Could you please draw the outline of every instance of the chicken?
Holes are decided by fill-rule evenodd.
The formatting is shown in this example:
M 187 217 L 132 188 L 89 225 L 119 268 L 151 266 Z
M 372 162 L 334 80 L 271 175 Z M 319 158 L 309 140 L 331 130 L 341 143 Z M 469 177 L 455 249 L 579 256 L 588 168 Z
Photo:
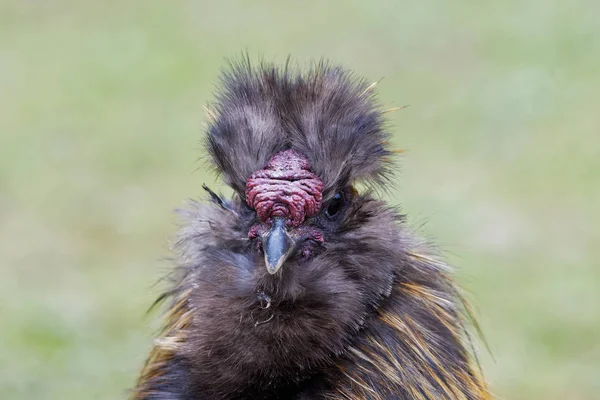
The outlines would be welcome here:
M 205 143 L 216 171 L 234 192 L 232 200 L 223 199 L 206 187 L 210 202 L 192 202 L 181 213 L 184 222 L 174 247 L 178 263 L 171 277 L 172 288 L 159 299 L 169 302 L 163 331 L 156 340 L 131 396 L 133 400 L 354 399 L 491 399 L 469 342 L 465 305 L 448 268 L 424 242 L 415 237 L 405 223 L 405 216 L 373 194 L 393 182 L 393 151 L 388 148 L 389 135 L 384 128 L 384 114 L 374 97 L 373 86 L 343 69 L 321 61 L 305 72 L 263 64 L 254 67 L 247 59 L 230 65 L 223 75 L 215 103 L 208 108 L 209 119 Z

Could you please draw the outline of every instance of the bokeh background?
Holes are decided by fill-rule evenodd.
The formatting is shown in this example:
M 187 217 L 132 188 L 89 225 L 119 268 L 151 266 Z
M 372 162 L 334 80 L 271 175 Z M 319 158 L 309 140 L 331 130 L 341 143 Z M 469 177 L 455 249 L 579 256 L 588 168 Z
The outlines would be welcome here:
M 210 100 L 224 59 L 248 51 L 252 57 L 282 63 L 290 53 L 303 65 L 323 55 L 373 80 L 384 78 L 377 87 L 384 106 L 411 106 L 389 116 L 396 146 L 406 150 L 391 201 L 402 206 L 424 235 L 435 237 L 458 269 L 458 280 L 470 293 L 493 357 L 480 342 L 482 365 L 499 399 L 600 399 L 600 75 L 600 3 L 596 1 L 509 0 L 505 1 L 253 1 L 0 1 L 0 399 L 124 399 L 149 349 L 158 316 L 144 314 L 161 288 L 153 285 L 168 268 L 168 238 L 175 230 L 173 210 L 187 198 L 203 196 L 203 181 L 222 191 L 214 176 L 200 166 L 203 107 Z

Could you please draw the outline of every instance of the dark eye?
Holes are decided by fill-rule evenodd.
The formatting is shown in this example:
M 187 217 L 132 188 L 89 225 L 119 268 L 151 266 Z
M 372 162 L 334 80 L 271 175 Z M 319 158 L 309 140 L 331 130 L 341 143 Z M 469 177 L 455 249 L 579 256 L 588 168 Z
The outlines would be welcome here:
M 332 218 L 336 216 L 343 207 L 344 205 L 344 197 L 342 193 L 337 193 L 332 199 L 329 203 L 326 212 L 327 217 Z

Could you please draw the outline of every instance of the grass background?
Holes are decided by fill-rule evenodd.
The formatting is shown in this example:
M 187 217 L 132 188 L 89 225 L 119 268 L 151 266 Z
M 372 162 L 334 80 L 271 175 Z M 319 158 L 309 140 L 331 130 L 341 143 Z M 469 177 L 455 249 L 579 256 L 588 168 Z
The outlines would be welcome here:
M 469 290 L 495 360 L 483 351 L 482 363 L 494 391 L 502 399 L 600 399 L 600 116 L 600 3 L 596 1 L 514 0 L 482 2 L 460 0 L 252 2 L 146 1 L 0 1 L 0 399 L 124 399 L 148 350 L 156 323 L 144 313 L 160 289 L 152 286 L 169 265 L 160 259 L 168 254 L 167 239 L 174 231 L 172 210 L 189 197 L 202 196 L 202 182 L 218 187 L 213 176 L 198 168 L 204 104 L 209 101 L 224 57 L 239 55 L 242 50 L 280 62 L 290 53 L 303 63 L 324 55 L 373 80 L 385 77 L 378 87 L 382 103 L 389 107 L 410 104 L 408 109 L 389 115 L 396 145 L 407 150 L 392 201 L 403 205 L 414 225 L 425 223 L 423 233 L 437 238 L 459 270 L 459 282 Z

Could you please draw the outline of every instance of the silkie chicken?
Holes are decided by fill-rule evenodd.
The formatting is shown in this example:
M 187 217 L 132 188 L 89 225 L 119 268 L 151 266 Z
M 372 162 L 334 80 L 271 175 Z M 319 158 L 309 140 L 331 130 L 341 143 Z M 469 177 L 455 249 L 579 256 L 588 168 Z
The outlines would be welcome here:
M 255 67 L 245 58 L 224 71 L 215 103 L 210 106 L 205 144 L 215 169 L 235 194 L 227 201 L 205 187 L 209 195 L 206 203 L 191 202 L 181 213 L 184 221 L 174 247 L 177 265 L 171 276 L 171 287 L 159 300 L 168 302 L 165 322 L 130 397 L 135 400 L 362 399 L 492 399 L 473 352 L 467 328 L 469 313 L 449 269 L 426 243 L 413 236 L 400 212 L 373 194 L 393 182 L 393 151 L 388 148 L 389 135 L 384 128 L 384 113 L 373 96 L 374 87 L 346 70 L 319 61 L 306 71 L 264 64 Z

